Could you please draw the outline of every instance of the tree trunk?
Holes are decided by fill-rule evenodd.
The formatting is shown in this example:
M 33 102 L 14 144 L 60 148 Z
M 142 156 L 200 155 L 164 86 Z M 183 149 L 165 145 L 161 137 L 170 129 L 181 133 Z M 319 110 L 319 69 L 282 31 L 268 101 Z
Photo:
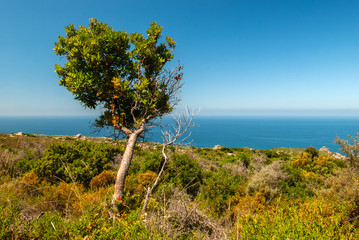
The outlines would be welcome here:
M 121 202 L 123 200 L 125 179 L 127 175 L 132 158 L 134 149 L 139 133 L 135 132 L 130 134 L 127 142 L 125 151 L 123 155 L 117 175 L 115 185 L 115 189 L 112 201 L 112 203 L 115 203 L 116 201 L 117 200 Z

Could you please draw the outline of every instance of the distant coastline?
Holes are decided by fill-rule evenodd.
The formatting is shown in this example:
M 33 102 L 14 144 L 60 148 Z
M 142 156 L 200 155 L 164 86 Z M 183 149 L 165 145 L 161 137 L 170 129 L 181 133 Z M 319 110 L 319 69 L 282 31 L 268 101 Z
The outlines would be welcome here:
M 201 116 L 195 118 L 195 122 L 199 124 L 199 127 L 191 129 L 191 145 L 198 147 L 212 147 L 219 145 L 234 148 L 248 147 L 256 149 L 267 149 L 280 147 L 297 148 L 304 148 L 308 146 L 313 146 L 319 149 L 324 146 L 335 152 L 338 148 L 333 142 L 336 137 L 345 138 L 349 135 L 355 136 L 359 130 L 359 117 L 260 117 L 256 116 L 238 117 L 232 116 L 228 117 L 220 116 Z M 33 134 L 56 135 L 73 136 L 80 133 L 84 136 L 93 136 L 106 137 L 110 136 L 110 132 L 105 130 L 97 133 L 90 126 L 96 117 L 82 116 L 80 117 L 0 117 L 0 132 L 9 134 L 19 132 Z M 147 141 L 161 142 L 161 129 L 156 128 L 146 135 Z M 169 123 L 169 119 L 165 118 L 163 121 L 165 125 Z

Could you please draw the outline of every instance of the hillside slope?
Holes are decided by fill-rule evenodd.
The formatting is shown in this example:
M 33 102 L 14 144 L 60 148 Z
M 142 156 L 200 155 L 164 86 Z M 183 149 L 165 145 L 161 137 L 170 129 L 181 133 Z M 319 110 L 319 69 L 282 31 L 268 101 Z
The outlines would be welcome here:
M 71 137 L 40 136 L 27 134 L 20 136 L 0 134 L 0 239 L 194 239 L 359 239 L 358 221 L 359 211 L 359 175 L 357 169 L 349 164 L 345 159 L 337 159 L 324 151 L 319 151 L 313 148 L 301 149 L 289 149 L 283 148 L 264 150 L 219 147 L 215 149 L 188 147 L 169 147 L 170 159 L 165 168 L 165 172 L 150 199 L 145 214 L 140 214 L 145 194 L 146 188 L 152 185 L 162 165 L 161 145 L 153 143 L 141 143 L 137 145 L 126 183 L 126 195 L 124 201 L 118 204 L 119 213 L 113 210 L 110 203 L 113 190 L 114 178 L 124 147 L 123 143 L 115 144 L 110 139 L 98 138 L 75 139 Z

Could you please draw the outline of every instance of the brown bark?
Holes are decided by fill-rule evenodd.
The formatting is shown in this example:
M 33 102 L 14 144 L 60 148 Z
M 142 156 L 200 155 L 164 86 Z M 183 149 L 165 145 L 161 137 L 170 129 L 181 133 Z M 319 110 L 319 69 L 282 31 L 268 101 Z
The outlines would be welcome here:
M 138 137 L 142 131 L 141 132 L 137 131 L 132 133 L 131 133 L 128 138 L 125 151 L 123 155 L 117 175 L 115 185 L 115 189 L 112 202 L 115 203 L 116 201 L 117 200 L 121 202 L 123 200 L 124 192 L 125 179 L 127 175 L 131 162 L 135 145 Z

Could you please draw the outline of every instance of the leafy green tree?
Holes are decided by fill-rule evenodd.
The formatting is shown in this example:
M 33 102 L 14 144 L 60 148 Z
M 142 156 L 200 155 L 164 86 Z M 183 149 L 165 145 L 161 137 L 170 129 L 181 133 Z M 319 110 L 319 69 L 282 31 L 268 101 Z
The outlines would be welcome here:
M 63 66 L 55 65 L 55 71 L 61 79 L 58 83 L 73 93 L 76 99 L 82 102 L 84 106 L 93 109 L 100 107 L 104 111 L 95 122 L 96 127 L 113 127 L 115 137 L 122 135 L 126 136 L 127 143 L 117 175 L 113 199 L 121 201 L 124 195 L 123 189 L 137 139 L 152 125 L 153 120 L 171 112 L 180 99 L 179 92 L 182 85 L 182 66 L 179 65 L 171 70 L 163 67 L 174 57 L 173 52 L 177 43 L 170 37 L 165 37 L 165 41 L 161 40 L 162 27 L 153 21 L 147 31 L 147 38 L 139 33 L 128 33 L 124 31 L 117 31 L 106 24 L 90 18 L 90 23 L 88 27 L 81 26 L 77 28 L 71 25 L 65 27 L 66 36 L 59 36 L 58 42 L 55 43 L 55 54 L 66 57 L 67 61 Z

